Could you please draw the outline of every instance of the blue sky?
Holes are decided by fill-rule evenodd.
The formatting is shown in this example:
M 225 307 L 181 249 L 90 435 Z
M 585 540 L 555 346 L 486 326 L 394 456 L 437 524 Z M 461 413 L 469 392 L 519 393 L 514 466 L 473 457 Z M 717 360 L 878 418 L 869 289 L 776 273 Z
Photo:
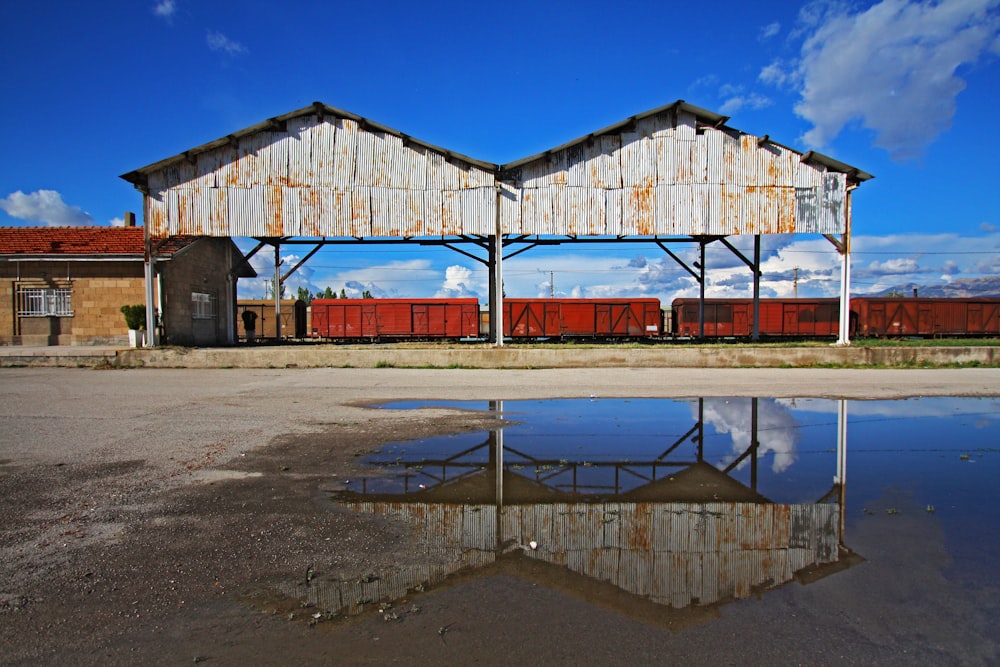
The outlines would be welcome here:
M 0 164 L 0 225 L 119 224 L 124 211 L 141 211 L 141 196 L 119 175 L 318 100 L 474 158 L 499 164 L 531 155 L 676 99 L 731 116 L 730 126 L 803 150 L 815 149 L 876 175 L 854 193 L 853 292 L 862 294 L 912 282 L 926 286 L 1000 274 L 1000 133 L 996 132 L 1000 94 L 1000 0 L 844 2 L 549 2 L 290 2 L 282 1 L 109 0 L 98 2 L 0 2 L 0 66 L 7 89 L 0 107 L 4 151 Z M 603 245 L 531 250 L 505 263 L 505 290 L 513 296 L 656 296 L 666 300 L 698 293 L 689 275 L 654 245 Z M 487 296 L 485 267 L 451 250 L 411 246 L 356 246 L 321 252 L 288 281 L 288 288 L 369 290 L 377 296 Z M 822 237 L 765 237 L 762 295 L 836 295 L 839 257 Z M 749 296 L 750 272 L 726 251 L 709 252 L 710 295 Z M 261 296 L 264 281 L 240 281 L 242 297 Z M 272 275 L 273 253 L 253 260 L 259 273 Z M 284 248 L 286 262 L 307 252 L 301 247 Z

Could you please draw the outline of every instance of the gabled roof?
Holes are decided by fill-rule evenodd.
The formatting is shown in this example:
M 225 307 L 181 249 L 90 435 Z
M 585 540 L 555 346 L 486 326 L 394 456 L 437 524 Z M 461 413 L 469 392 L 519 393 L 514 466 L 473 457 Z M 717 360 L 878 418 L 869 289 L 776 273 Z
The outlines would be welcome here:
M 640 119 L 666 112 L 685 112 L 693 114 L 700 123 L 718 128 L 725 127 L 730 117 L 690 104 L 682 99 L 629 117 L 619 122 L 540 153 L 501 165 L 472 158 L 420 140 L 395 129 L 350 112 L 317 101 L 310 106 L 295 110 L 232 133 L 223 137 L 122 175 L 121 178 L 143 188 L 149 174 L 181 160 L 193 160 L 196 155 L 236 142 L 239 138 L 265 131 L 286 131 L 287 121 L 306 115 L 330 116 L 354 120 L 367 129 L 399 137 L 409 144 L 418 145 L 449 158 L 470 164 L 495 173 L 499 173 L 522 166 L 548 154 L 554 153 L 603 135 L 616 133 L 632 126 Z M 871 174 L 814 151 L 803 153 L 772 140 L 766 135 L 760 141 L 766 141 L 799 153 L 804 161 L 812 161 L 822 164 L 831 170 L 849 174 L 852 181 L 861 182 L 874 178 Z
M 0 227 L 0 257 L 99 257 L 127 259 L 143 258 L 145 238 L 143 227 L 113 227 L 91 226 L 87 227 Z M 158 248 L 157 255 L 171 255 L 197 241 L 197 237 L 179 236 L 171 239 Z
M 137 186 L 144 187 L 149 174 L 181 160 L 192 160 L 198 155 L 223 146 L 235 144 L 240 138 L 266 131 L 286 132 L 288 121 L 304 116 L 314 115 L 354 120 L 364 129 L 396 136 L 408 144 L 416 145 L 454 160 L 476 166 L 490 172 L 497 171 L 499 165 L 478 160 L 415 138 L 400 131 L 347 111 L 317 101 L 310 106 L 301 108 L 269 119 L 265 121 L 234 132 L 226 136 L 187 150 L 179 154 L 129 172 L 119 177 Z

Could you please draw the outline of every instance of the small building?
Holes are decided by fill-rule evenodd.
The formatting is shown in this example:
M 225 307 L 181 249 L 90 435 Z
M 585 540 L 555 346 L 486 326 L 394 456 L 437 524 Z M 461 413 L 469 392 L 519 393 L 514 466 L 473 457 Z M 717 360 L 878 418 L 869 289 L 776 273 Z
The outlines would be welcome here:
M 144 270 L 145 229 L 133 225 L 122 227 L 0 227 L 0 345 L 126 345 L 128 332 L 121 306 L 146 302 Z M 153 291 L 158 318 L 158 339 L 161 344 L 192 345 L 215 345 L 235 343 L 236 279 L 257 276 L 230 238 L 176 236 L 158 246 Z

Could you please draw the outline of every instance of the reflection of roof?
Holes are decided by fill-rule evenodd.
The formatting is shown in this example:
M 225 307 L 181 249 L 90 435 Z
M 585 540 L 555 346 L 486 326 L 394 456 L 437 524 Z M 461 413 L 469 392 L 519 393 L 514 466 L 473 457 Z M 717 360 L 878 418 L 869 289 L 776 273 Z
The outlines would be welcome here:
M 614 587 L 637 598 L 617 598 L 601 588 L 589 596 L 628 614 L 637 600 L 677 608 L 743 598 L 792 580 L 798 571 L 837 562 L 842 554 L 839 544 L 840 507 L 830 503 L 785 505 L 755 502 L 659 503 L 655 502 L 561 503 L 522 504 L 504 507 L 455 503 L 361 501 L 342 504 L 348 510 L 406 521 L 413 529 L 418 551 L 424 550 L 424 563 L 402 565 L 360 580 L 334 576 L 320 576 L 303 589 L 301 581 L 286 588 L 292 596 L 306 595 L 309 604 L 337 606 L 330 611 L 359 613 L 364 605 L 356 601 L 397 600 L 419 585 L 439 583 L 455 572 L 494 567 L 505 553 L 513 552 L 533 561 L 538 583 L 558 588 L 564 581 L 575 594 L 585 593 L 587 580 L 565 578 L 566 571 L 585 576 L 593 585 Z
M 740 502 L 767 503 L 771 501 L 707 463 L 700 461 L 670 476 L 652 481 L 616 497 L 621 500 L 636 502 Z M 408 492 L 390 493 L 360 493 L 345 491 L 340 494 L 341 499 L 396 502 L 496 504 L 495 473 L 493 469 L 485 469 L 423 489 L 412 489 Z M 581 502 L 609 496 L 605 494 L 591 494 L 562 491 L 518 473 L 504 470 L 502 504 L 550 503 Z
M 112 227 L 93 226 L 85 227 L 0 227 L 0 255 L 37 256 L 113 256 L 122 258 L 143 257 L 145 240 L 144 229 L 140 227 Z M 158 254 L 170 255 L 196 242 L 196 237 L 177 236 L 158 248 Z
M 621 496 L 621 500 L 638 501 L 683 502 L 709 502 L 713 501 L 736 502 L 772 502 L 706 462 L 698 462 L 668 477 L 653 481 L 626 493 Z
M 361 500 L 373 502 L 382 501 L 424 503 L 446 503 L 495 504 L 496 500 L 495 479 L 493 470 L 481 470 L 466 476 L 424 489 L 410 491 L 406 493 L 355 493 L 347 490 L 339 495 L 342 500 Z M 503 504 L 540 503 L 563 502 L 580 499 L 579 495 L 559 492 L 541 482 L 534 481 L 516 473 L 505 471 L 503 477 Z

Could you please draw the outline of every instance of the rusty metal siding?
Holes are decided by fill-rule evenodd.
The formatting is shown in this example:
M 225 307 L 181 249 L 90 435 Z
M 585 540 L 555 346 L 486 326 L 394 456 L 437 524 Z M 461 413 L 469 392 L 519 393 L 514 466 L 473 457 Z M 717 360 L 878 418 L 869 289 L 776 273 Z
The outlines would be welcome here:
M 802 162 L 797 152 L 730 129 L 699 128 L 694 114 L 679 112 L 675 127 L 669 113 L 647 117 L 611 136 L 595 137 L 520 165 L 521 219 L 506 227 L 506 232 L 551 235 L 595 234 L 664 235 L 712 234 L 717 235 L 809 232 L 818 233 L 843 233 L 846 174 L 831 171 L 829 181 L 818 167 Z M 594 206 L 603 198 L 603 213 L 596 212 Z
M 391 133 L 367 129 L 353 119 L 311 115 L 287 119 L 285 132 L 265 130 L 228 141 L 148 174 L 147 220 L 154 235 L 183 234 L 226 236 L 415 236 L 494 232 L 495 224 L 494 172 L 446 156 Z
M 147 188 L 146 221 L 155 237 L 167 234 L 353 236 L 438 236 L 495 233 L 497 172 L 487 164 L 455 156 L 359 118 L 340 117 L 324 107 L 305 110 L 216 141 L 141 172 Z M 812 157 L 718 124 L 721 117 L 682 104 L 643 116 L 509 167 L 501 205 L 502 233 L 549 235 L 718 235 L 804 232 L 840 234 L 846 225 L 847 167 L 822 156 Z

